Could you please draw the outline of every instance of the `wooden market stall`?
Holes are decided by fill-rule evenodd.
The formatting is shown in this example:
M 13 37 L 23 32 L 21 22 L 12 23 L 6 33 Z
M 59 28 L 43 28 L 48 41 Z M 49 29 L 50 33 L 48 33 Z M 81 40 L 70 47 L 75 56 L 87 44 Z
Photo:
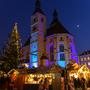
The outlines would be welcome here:
M 38 90 L 40 80 L 42 79 L 44 81 L 45 78 L 47 78 L 49 82 L 49 90 L 61 90 L 61 74 L 62 70 L 64 70 L 64 68 L 61 68 L 63 67 L 52 65 L 54 66 L 45 67 L 31 68 L 27 69 L 29 68 L 21 69 L 16 69 L 17 72 L 19 72 L 17 76 L 18 90 Z
M 84 77 L 86 80 L 89 76 L 89 69 L 85 66 L 87 65 L 77 65 L 76 63 L 74 64 L 73 65 L 74 68 L 69 72 L 69 77 L 71 77 L 71 76 L 76 78 L 80 78 Z

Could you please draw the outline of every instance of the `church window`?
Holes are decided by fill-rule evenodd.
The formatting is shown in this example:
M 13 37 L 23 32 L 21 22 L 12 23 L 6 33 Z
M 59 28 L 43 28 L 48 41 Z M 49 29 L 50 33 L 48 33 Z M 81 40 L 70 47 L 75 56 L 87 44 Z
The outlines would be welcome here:
M 52 42 L 52 38 L 51 37 L 49 42 Z
M 35 23 L 35 19 L 34 17 L 34 21 Z
M 59 41 L 64 41 L 64 37 L 59 37 Z
M 65 60 L 65 54 L 60 54 L 60 60 Z
M 50 47 L 50 61 L 53 61 L 54 59 L 53 48 L 52 44 Z
M 59 49 L 59 51 L 64 52 L 64 45 L 62 44 L 60 44 Z
M 33 31 L 37 30 L 36 29 L 35 25 L 33 28 Z
M 43 18 L 41 18 L 42 23 L 43 22 Z

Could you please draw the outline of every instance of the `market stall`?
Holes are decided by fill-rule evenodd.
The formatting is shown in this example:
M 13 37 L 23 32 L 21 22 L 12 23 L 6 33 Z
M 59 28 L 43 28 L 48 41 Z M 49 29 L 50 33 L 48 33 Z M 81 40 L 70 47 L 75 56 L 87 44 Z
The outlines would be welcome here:
M 31 68 L 17 69 L 13 71 L 18 73 L 16 74 L 18 85 L 18 90 L 38 90 L 40 80 L 42 79 L 44 81 L 46 77 L 48 79 L 49 83 L 49 90 L 59 90 L 60 89 L 61 90 L 61 74 L 62 70 L 64 70 L 64 68 L 61 68 L 63 67 L 52 65 L 54 66 L 45 67 Z
M 32 89 L 33 90 L 38 90 L 38 86 L 41 79 L 42 80 L 44 81 L 46 77 L 48 79 L 49 83 L 49 90 L 56 90 L 61 89 L 61 70 L 65 69 L 63 68 L 62 67 L 53 65 L 53 66 L 46 67 L 42 67 L 34 68 L 27 70 L 27 75 L 25 75 L 25 81 L 24 90 L 30 90 L 31 87 Z
M 73 63 L 73 68 L 74 66 L 73 71 L 72 69 L 69 73 L 69 77 L 71 78 L 71 76 L 76 78 L 80 78 L 84 77 L 86 80 L 89 76 L 89 69 L 85 66 L 87 65 L 78 65 L 75 63 L 74 65 Z

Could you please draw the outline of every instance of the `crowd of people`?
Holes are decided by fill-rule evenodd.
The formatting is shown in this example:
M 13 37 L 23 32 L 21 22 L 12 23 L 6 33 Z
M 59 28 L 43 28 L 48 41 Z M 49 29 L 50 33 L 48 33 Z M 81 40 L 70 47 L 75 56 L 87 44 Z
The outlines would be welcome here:
M 15 80 L 12 82 L 11 81 L 10 77 L 9 76 L 5 77 L 6 76 L 1 76 L 0 79 L 0 88 L 2 88 L 4 90 L 17 90 L 17 84 Z
M 42 79 L 39 84 L 39 89 L 37 90 L 49 90 L 49 82 L 46 77 L 44 82 Z
M 76 78 L 72 77 L 71 78 L 68 84 L 69 85 L 69 90 L 71 89 L 72 90 L 73 90 L 74 87 L 74 90 L 78 90 L 78 89 L 82 90 L 86 90 L 88 86 L 89 88 L 90 86 L 90 79 L 89 78 L 87 79 L 83 78 L 85 77 L 80 78 Z

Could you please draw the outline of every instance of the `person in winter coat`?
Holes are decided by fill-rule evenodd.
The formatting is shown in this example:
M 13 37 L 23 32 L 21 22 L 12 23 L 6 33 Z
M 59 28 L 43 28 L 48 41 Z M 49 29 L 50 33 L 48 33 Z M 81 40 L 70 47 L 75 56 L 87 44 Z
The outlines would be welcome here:
M 37 90 L 44 90 L 44 85 L 42 79 L 39 83 L 39 89 Z
M 5 86 L 5 90 L 8 90 L 8 82 L 6 80 Z
M 82 81 L 81 79 L 82 85 L 82 90 L 85 90 L 85 80 L 82 76 Z
M 48 82 L 47 78 L 45 78 L 44 85 L 45 90 L 49 90 L 49 80 Z

